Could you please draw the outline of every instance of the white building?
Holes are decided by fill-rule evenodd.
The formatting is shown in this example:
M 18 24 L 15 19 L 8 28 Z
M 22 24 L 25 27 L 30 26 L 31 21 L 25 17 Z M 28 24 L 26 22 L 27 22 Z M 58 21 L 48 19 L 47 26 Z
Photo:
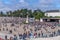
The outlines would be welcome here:
M 49 16 L 55 17 L 56 16 L 60 16 L 60 11 L 58 10 L 49 10 L 51 11 L 47 11 L 45 12 L 45 16 L 51 17 Z
M 50 10 L 45 12 L 45 16 L 48 16 L 43 18 L 42 17 L 42 21 L 45 22 L 59 22 L 60 24 L 60 11 L 58 10 Z M 39 20 L 41 21 L 41 19 Z M 47 18 L 48 17 L 50 18 Z

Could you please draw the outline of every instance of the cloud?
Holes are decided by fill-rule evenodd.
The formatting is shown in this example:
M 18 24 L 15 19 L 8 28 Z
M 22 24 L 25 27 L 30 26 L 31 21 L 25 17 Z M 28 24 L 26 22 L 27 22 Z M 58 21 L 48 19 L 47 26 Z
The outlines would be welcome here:
M 6 11 L 13 10 L 5 5 L 4 4 L 4 3 L 0 1 L 0 11 Z
M 23 0 L 18 1 L 21 3 L 25 3 L 25 1 Z
M 19 1 L 21 6 L 24 5 L 24 6 L 28 6 L 29 5 L 25 0 L 21 0 Z
M 17 0 L 13 1 L 15 0 L 12 1 L 13 0 L 9 0 L 11 1 L 9 2 L 7 0 L 7 2 L 6 5 L 4 2 L 6 1 L 3 2 L 4 1 L 0 1 L 0 11 L 6 11 L 13 10 L 11 11 L 18 9 L 24 8 L 28 8 L 29 6 L 29 4 L 23 0 L 15 1 Z M 15 3 L 12 3 L 12 5 L 10 2 L 14 2 Z M 7 4 L 8 3 L 9 3 L 11 4 Z
M 19 0 L 19 3 L 15 6 L 21 8 L 25 8 L 29 7 L 29 3 L 28 3 L 24 0 Z
M 37 7 L 43 10 L 49 10 L 54 9 L 52 10 L 56 9 L 60 9 L 60 1 L 58 0 L 39 0 Z
M 1 8 L 0 11 L 6 11 L 13 10 L 7 7 L 3 8 Z
M 11 10 L 22 9 L 23 8 L 36 9 L 38 8 L 43 10 L 52 9 L 60 9 L 60 0 L 7 0 L 9 1 L 4 0 L 0 0 L 0 10 L 5 10 L 3 11 L 7 10 L 5 11 Z

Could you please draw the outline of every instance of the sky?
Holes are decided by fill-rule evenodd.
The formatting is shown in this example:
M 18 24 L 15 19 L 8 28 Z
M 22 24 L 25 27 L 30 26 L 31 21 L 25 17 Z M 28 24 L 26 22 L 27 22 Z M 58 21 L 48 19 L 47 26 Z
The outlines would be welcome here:
M 34 10 L 35 9 L 41 9 L 42 11 L 51 10 L 56 10 L 56 9 L 60 10 L 60 0 L 0 0 L 0 11 L 7 11 L 12 10 L 13 11 L 19 9 L 26 8 Z

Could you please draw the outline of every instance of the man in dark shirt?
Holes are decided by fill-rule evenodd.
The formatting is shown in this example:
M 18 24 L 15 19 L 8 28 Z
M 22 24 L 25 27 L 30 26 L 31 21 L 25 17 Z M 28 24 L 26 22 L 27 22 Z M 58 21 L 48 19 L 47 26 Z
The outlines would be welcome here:
M 26 40 L 27 34 L 25 32 L 23 35 L 23 40 Z

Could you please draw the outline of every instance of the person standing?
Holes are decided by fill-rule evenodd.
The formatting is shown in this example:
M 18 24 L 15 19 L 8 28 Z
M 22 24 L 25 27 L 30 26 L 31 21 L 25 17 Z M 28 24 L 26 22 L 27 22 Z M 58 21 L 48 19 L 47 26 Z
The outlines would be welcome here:
M 5 35 L 5 40 L 9 40 L 7 38 L 7 35 Z
M 26 40 L 27 34 L 25 32 L 23 35 L 23 40 Z
M 14 40 L 18 40 L 16 35 L 14 35 Z

